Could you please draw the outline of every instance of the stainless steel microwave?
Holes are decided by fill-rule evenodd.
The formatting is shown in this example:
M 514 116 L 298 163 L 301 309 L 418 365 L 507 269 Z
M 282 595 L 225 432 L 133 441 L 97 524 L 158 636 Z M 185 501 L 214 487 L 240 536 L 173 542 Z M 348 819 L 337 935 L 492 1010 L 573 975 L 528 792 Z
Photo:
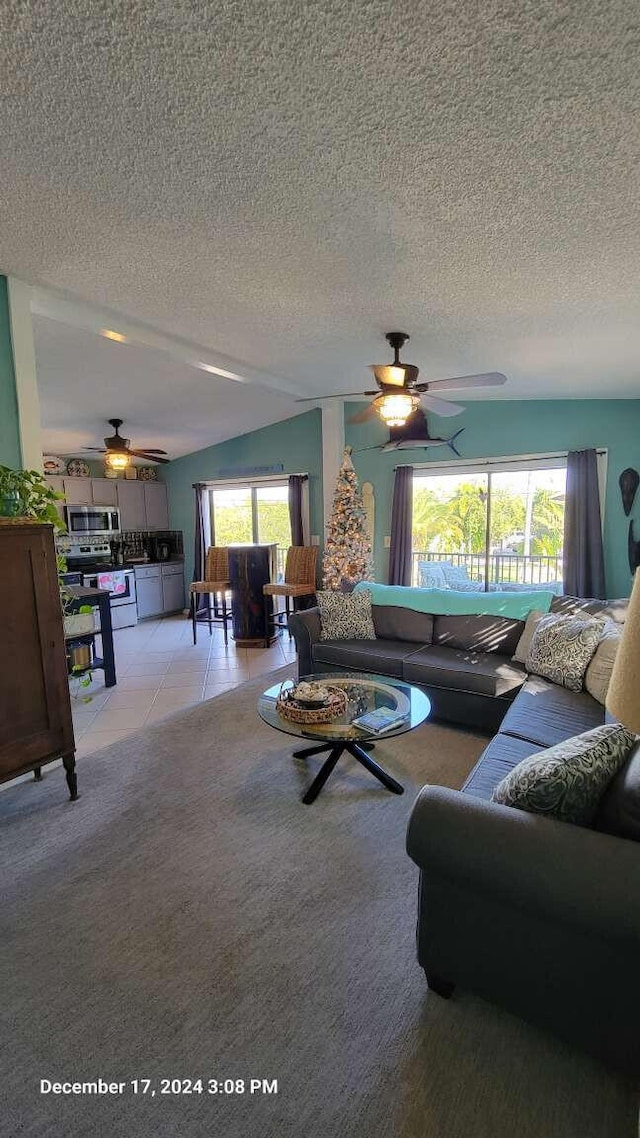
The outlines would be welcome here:
M 110 506 L 65 505 L 65 518 L 69 535 L 73 536 L 88 535 L 110 538 L 120 533 L 120 512 L 118 508 Z

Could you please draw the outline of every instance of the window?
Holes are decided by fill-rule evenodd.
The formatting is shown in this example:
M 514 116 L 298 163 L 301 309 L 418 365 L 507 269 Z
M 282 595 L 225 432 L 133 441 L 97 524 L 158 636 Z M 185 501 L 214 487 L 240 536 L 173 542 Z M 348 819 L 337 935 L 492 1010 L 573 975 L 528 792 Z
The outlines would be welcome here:
M 291 533 L 288 500 L 288 480 L 253 485 L 243 484 L 215 487 L 210 490 L 210 506 L 212 543 L 218 545 L 258 542 L 268 544 L 274 543 L 278 545 L 277 558 L 278 579 L 283 580 L 286 551 L 291 543 Z
M 413 504 L 413 584 L 473 590 L 518 589 L 549 587 L 559 593 L 562 589 L 562 568 L 566 466 L 565 459 L 512 461 L 470 465 L 465 472 L 428 474 L 417 471 L 414 477 Z

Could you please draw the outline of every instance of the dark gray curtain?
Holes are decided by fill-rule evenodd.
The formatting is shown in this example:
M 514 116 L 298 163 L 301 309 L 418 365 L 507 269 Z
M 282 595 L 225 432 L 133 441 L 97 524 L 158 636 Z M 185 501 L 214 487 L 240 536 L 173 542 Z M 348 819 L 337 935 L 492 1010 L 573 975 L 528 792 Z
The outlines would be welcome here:
M 209 504 L 207 488 L 204 484 L 194 484 L 195 500 L 195 532 L 193 582 L 204 580 L 205 572 L 206 549 L 210 543 L 210 531 Z M 203 594 L 195 594 L 196 613 L 206 609 L 207 597 Z
M 590 449 L 568 453 L 564 529 L 563 586 L 565 595 L 589 598 L 605 598 L 604 563 L 596 450 Z
M 392 506 L 390 550 L 388 584 L 407 586 L 411 584 L 412 570 L 412 498 L 413 469 L 410 465 L 396 467 Z
M 288 477 L 288 498 L 291 535 L 291 544 L 295 546 L 302 546 L 304 542 L 302 509 L 303 493 L 303 485 L 306 480 L 306 475 L 293 474 Z

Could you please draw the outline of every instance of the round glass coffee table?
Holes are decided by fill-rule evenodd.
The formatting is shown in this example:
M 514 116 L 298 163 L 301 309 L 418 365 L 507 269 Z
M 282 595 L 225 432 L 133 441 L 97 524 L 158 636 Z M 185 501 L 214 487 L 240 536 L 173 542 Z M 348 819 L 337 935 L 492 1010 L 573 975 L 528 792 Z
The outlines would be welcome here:
M 305 676 L 299 679 L 309 682 L 315 681 L 340 687 L 347 696 L 346 710 L 338 718 L 326 723 L 304 724 L 287 719 L 277 711 L 277 701 L 284 684 L 275 685 L 263 693 L 258 702 L 258 712 L 263 721 L 286 734 L 310 740 L 318 740 L 317 744 L 292 752 L 295 758 L 304 759 L 312 755 L 329 752 L 328 757 L 301 799 L 304 804 L 314 803 L 345 750 L 349 753 L 390 791 L 401 795 L 405 788 L 369 755 L 377 740 L 398 736 L 412 730 L 424 722 L 430 714 L 431 706 L 429 699 L 423 691 L 398 679 L 372 674 L 342 673 L 322 673 Z M 378 708 L 384 708 L 403 716 L 402 721 L 382 734 L 355 725 L 352 721 L 367 712 Z

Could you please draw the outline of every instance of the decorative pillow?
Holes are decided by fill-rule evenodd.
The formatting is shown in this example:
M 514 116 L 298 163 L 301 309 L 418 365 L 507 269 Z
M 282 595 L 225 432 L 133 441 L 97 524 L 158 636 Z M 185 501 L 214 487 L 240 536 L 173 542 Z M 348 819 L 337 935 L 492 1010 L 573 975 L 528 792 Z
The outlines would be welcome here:
M 320 640 L 375 639 L 375 629 L 372 616 L 372 593 L 366 589 L 348 594 L 328 590 L 318 592 L 317 596 L 321 625 Z
M 449 587 L 453 589 L 465 589 L 471 582 L 467 570 L 465 566 L 455 566 L 446 562 L 442 567 L 446 582 Z
M 466 567 L 462 566 L 454 566 L 449 560 L 437 561 L 419 562 L 420 582 L 421 587 L 430 588 L 437 588 L 464 589 L 475 583 L 470 581 Z M 432 574 L 436 574 L 431 580 L 427 580 Z
M 498 785 L 493 792 L 492 801 L 538 814 L 546 814 L 566 822 L 587 826 L 595 819 L 600 801 L 608 785 L 622 766 L 636 743 L 636 737 L 625 728 L 616 724 L 606 724 L 564 741 L 553 747 L 522 760 Z
M 420 585 L 424 588 L 440 588 L 445 589 L 449 587 L 443 569 L 439 566 L 432 566 L 426 563 L 420 570 Z
M 535 609 L 529 613 L 526 619 L 525 625 L 513 656 L 512 659 L 525 665 L 533 636 L 539 622 L 543 616 L 547 615 L 543 610 Z
M 603 620 L 577 615 L 558 616 L 554 614 L 545 614 L 535 628 L 524 666 L 528 672 L 540 675 L 575 692 L 582 690 L 584 676 L 589 663 L 596 650 L 603 628 Z
M 615 659 L 622 636 L 624 626 L 608 620 L 605 624 L 597 649 L 588 666 L 585 677 L 584 686 L 591 696 L 604 706 Z

